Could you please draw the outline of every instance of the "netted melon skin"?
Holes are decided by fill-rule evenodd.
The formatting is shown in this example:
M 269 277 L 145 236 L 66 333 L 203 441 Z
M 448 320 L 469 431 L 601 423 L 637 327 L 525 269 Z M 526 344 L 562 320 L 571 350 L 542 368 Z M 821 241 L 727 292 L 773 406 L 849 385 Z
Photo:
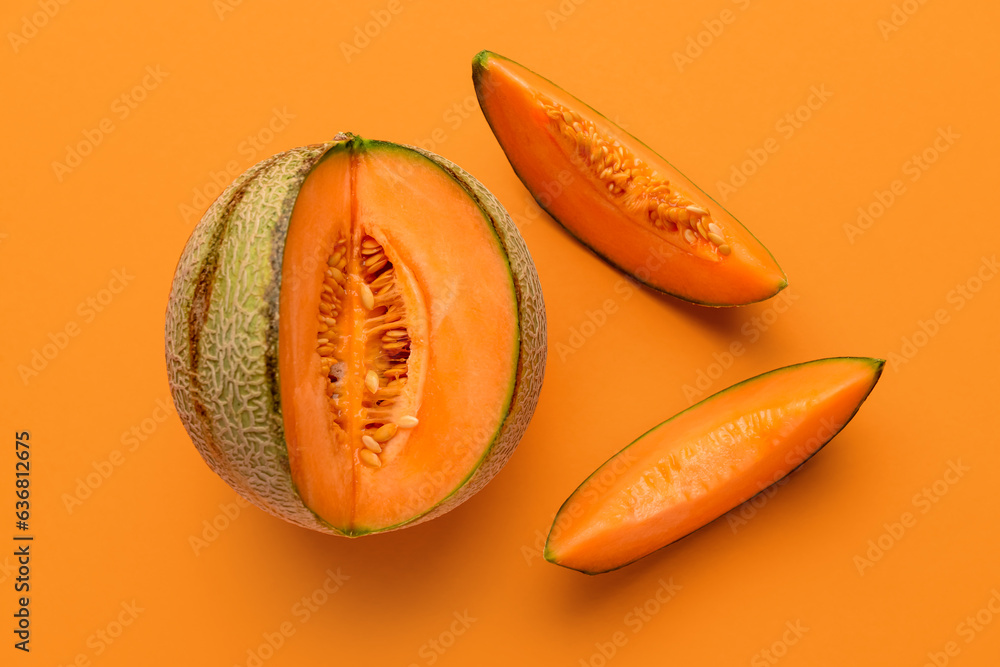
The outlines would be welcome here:
M 176 268 L 166 312 L 165 347 L 168 378 L 175 407 L 195 447 L 212 470 L 244 498 L 269 513 L 300 526 L 330 534 L 343 534 L 310 510 L 302 500 L 292 479 L 282 418 L 278 362 L 278 302 L 285 240 L 293 206 L 305 178 L 331 148 L 354 139 L 344 132 L 328 142 L 296 148 L 267 158 L 240 175 L 212 204 L 190 236 Z M 519 340 L 517 375 L 509 410 L 491 446 L 475 471 L 447 498 L 427 512 L 389 530 L 419 523 L 448 512 L 482 488 L 505 464 L 521 438 L 535 409 L 543 378 L 546 353 L 545 312 L 540 285 L 531 257 L 512 220 L 499 202 L 474 177 L 442 157 L 414 148 L 454 177 L 480 205 L 507 254 L 518 302 Z
M 284 243 L 291 212 L 301 184 L 316 163 L 336 142 L 298 148 L 270 157 L 247 170 L 214 201 L 191 235 L 176 269 L 166 314 L 166 362 L 173 400 L 186 430 L 209 467 L 242 496 L 264 510 L 298 525 L 326 532 L 335 532 L 304 505 L 292 481 L 281 415 L 277 362 L 278 299 Z

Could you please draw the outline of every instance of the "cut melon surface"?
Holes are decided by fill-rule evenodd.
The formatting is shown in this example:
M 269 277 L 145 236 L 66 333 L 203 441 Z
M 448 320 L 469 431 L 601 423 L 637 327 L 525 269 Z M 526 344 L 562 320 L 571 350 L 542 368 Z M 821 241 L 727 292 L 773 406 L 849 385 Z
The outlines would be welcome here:
M 516 378 L 518 347 L 517 300 L 507 260 L 488 220 L 459 184 L 421 154 L 386 144 L 370 142 L 349 145 L 320 164 L 305 181 L 292 214 L 284 257 L 280 340 L 283 404 L 292 475 L 307 505 L 330 523 L 352 534 L 394 526 L 442 501 L 480 462 L 507 413 Z M 419 421 L 413 428 L 401 428 L 368 457 L 379 465 L 366 464 L 364 436 L 375 438 L 382 425 L 406 423 L 408 417 Z M 330 294 L 335 315 L 330 328 L 316 329 L 322 294 Z M 379 382 L 374 393 L 364 382 L 371 371 Z M 337 257 L 338 280 L 330 276 L 329 258 Z M 371 292 L 373 308 L 364 303 L 363 290 Z M 329 341 L 329 355 L 319 353 Z
M 652 428 L 598 468 L 563 504 L 554 521 L 546 543 L 545 558 L 553 563 L 593 575 L 619 568 L 678 540 L 719 517 L 781 479 L 815 454 L 851 420 L 880 378 L 884 360 L 859 357 L 837 357 L 785 367 L 747 380 L 712 396 Z

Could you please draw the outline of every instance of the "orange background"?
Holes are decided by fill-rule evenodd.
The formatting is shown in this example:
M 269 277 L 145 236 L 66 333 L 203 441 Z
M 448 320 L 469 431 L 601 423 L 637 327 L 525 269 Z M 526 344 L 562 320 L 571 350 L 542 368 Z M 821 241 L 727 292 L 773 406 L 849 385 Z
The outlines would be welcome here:
M 0 539 L 12 545 L 14 431 L 30 429 L 32 453 L 32 652 L 12 649 L 12 546 L 0 552 L 2 663 L 248 665 L 263 651 L 265 665 L 741 664 L 842 665 L 926 664 L 994 665 L 1000 650 L 1000 619 L 987 606 L 999 584 L 996 427 L 999 283 L 989 263 L 1000 243 L 993 202 L 998 170 L 996 5 L 953 2 L 880 2 L 703 1 L 679 3 L 370 1 L 354 3 L 98 3 L 10 0 L 2 11 L 4 179 L 0 245 L 3 386 Z M 470 170 L 508 206 L 536 261 L 548 308 L 550 358 L 538 410 L 516 455 L 488 488 L 449 515 L 413 529 L 353 541 L 309 533 L 247 506 L 203 464 L 171 409 L 163 359 L 163 313 L 175 261 L 207 201 L 201 193 L 273 152 L 329 138 L 339 130 L 431 148 Z M 772 251 L 790 278 L 785 300 L 726 310 L 701 309 L 643 290 L 621 290 L 622 276 L 587 252 L 537 209 L 509 167 L 473 100 L 469 61 L 480 48 L 493 49 L 547 76 L 625 126 L 717 197 L 740 171 L 747 179 L 724 202 Z M 557 507 L 590 471 L 638 434 L 692 402 L 684 389 L 705 374 L 708 394 L 775 366 L 840 354 L 889 357 L 884 377 L 851 426 L 767 501 L 735 511 L 688 539 L 618 572 L 592 578 L 546 564 L 536 549 Z M 860 235 L 849 233 L 861 207 L 876 212 L 897 179 L 897 195 Z M 80 141 L 97 145 L 68 173 L 55 165 Z M 375 15 L 384 21 L 364 48 L 343 53 Z M 60 343 L 38 374 L 21 377 L 36 351 Z M 340 569 L 340 590 L 319 594 L 329 574 Z M 770 139 L 764 165 L 743 164 Z M 803 110 L 815 85 L 831 96 Z M 923 171 L 910 160 L 925 151 L 936 160 Z M 790 134 L 784 116 L 798 112 L 804 120 Z M 745 354 L 725 357 L 733 342 L 745 343 Z M 306 615 L 301 598 L 324 600 Z

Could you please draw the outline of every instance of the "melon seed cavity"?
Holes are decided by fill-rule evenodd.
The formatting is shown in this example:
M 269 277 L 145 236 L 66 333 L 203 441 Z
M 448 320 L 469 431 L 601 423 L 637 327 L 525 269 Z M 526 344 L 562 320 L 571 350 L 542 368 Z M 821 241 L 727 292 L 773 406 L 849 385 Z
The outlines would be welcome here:
M 381 456 L 400 428 L 414 428 L 418 423 L 416 416 L 404 415 L 392 422 L 396 402 L 408 382 L 410 347 L 406 308 L 394 268 L 378 241 L 370 236 L 364 236 L 358 248 L 352 248 L 345 237 L 337 240 L 329 257 L 320 295 L 316 346 L 326 393 L 339 437 L 346 438 L 352 431 L 350 422 L 357 420 L 358 431 L 357 458 L 366 466 L 377 469 L 384 464 Z M 366 313 L 360 347 L 364 356 L 363 382 L 351 384 L 347 376 L 349 347 L 345 342 L 351 334 L 346 316 L 350 309 L 348 303 L 353 276 L 357 280 L 357 297 Z M 351 416 L 347 394 L 355 386 L 362 386 L 361 411 Z M 357 267 L 354 276 L 351 267 Z
M 731 248 L 721 227 L 713 220 L 709 211 L 696 205 L 671 187 L 669 181 L 653 170 L 618 141 L 602 133 L 593 122 L 560 104 L 539 96 L 538 101 L 556 132 L 573 142 L 577 156 L 613 197 L 619 199 L 625 208 L 641 214 L 656 229 L 674 234 L 693 247 L 713 250 L 722 256 L 730 255 Z

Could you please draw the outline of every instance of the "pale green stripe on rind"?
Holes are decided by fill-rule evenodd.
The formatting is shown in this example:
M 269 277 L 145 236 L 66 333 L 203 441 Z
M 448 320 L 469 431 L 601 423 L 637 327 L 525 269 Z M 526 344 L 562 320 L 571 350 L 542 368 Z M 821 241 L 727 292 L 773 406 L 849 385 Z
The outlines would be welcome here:
M 194 395 L 192 389 L 194 383 L 189 363 L 191 355 L 189 333 L 189 317 L 198 278 L 210 254 L 213 238 L 221 228 L 225 212 L 233 199 L 261 170 L 271 166 L 272 157 L 253 166 L 238 177 L 211 205 L 191 234 L 176 267 L 165 317 L 165 349 L 167 370 L 174 404 L 187 431 L 209 466 L 221 475 L 225 468 L 221 457 L 206 447 L 207 434 L 202 428 L 202 424 L 196 413 Z

